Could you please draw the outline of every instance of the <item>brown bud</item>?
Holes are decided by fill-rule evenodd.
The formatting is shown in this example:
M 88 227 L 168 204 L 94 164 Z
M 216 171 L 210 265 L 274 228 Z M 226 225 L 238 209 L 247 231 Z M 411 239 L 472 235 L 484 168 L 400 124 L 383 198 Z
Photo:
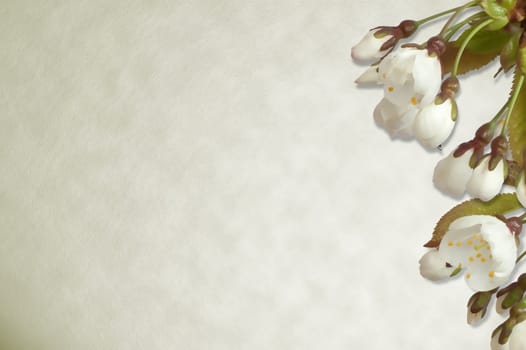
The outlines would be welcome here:
M 417 21 L 409 20 L 404 20 L 397 26 L 400 30 L 401 36 L 402 34 L 401 38 L 407 38 L 411 36 L 417 30 L 418 26 L 419 25 L 415 22 Z
M 449 99 L 453 99 L 459 89 L 459 82 L 458 78 L 454 76 L 451 76 L 446 79 L 443 82 L 441 86 L 441 91 L 439 95 L 439 97 L 445 100 Z
M 430 55 L 435 55 L 440 56 L 445 53 L 446 49 L 447 49 L 447 45 L 445 41 L 442 37 L 438 36 L 434 36 L 429 39 L 427 43 L 427 48 L 429 56 Z
M 520 234 L 522 230 L 522 219 L 521 219 L 518 217 L 513 217 L 506 219 L 505 222 L 507 226 L 514 235 L 516 236 L 520 235 Z
M 494 128 L 492 124 L 491 123 L 488 123 L 484 124 L 478 128 L 475 134 L 475 139 L 484 143 L 484 144 L 488 144 L 491 140 L 493 138 L 494 132 Z
M 502 135 L 500 135 L 493 140 L 491 144 L 491 152 L 492 156 L 497 156 L 497 155 L 501 156 L 505 156 L 506 153 L 508 148 L 508 143 L 506 137 Z

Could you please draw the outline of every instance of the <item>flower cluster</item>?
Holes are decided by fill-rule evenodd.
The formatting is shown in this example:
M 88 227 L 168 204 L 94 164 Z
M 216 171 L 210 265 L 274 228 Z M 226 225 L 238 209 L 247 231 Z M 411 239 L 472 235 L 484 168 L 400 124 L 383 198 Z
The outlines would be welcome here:
M 510 98 L 501 105 L 500 110 L 477 129 L 472 138 L 458 145 L 436 165 L 433 177 L 435 188 L 457 199 L 467 194 L 472 198 L 449 210 L 438 222 L 429 241 L 425 245 L 428 249 L 419 261 L 421 275 L 432 281 L 446 280 L 463 272 L 467 285 L 476 292 L 468 301 L 468 323 L 473 324 L 485 317 L 491 301 L 496 298 L 496 311 L 508 318 L 494 330 L 491 340 L 492 349 L 526 349 L 526 274 L 522 274 L 516 281 L 506 285 L 518 269 L 526 251 L 520 252 L 523 225 L 526 217 L 526 0 L 474 0 L 463 5 L 420 20 L 404 20 L 397 26 L 383 26 L 372 29 L 351 50 L 353 60 L 370 65 L 355 81 L 359 86 L 370 85 L 381 89 L 383 95 L 373 111 L 374 121 L 393 138 L 415 139 L 428 150 L 440 150 L 455 128 L 458 112 L 456 95 L 460 87 L 459 76 L 495 61 L 501 63 L 497 73 L 513 71 Z M 409 38 L 423 25 L 444 16 L 449 16 L 439 33 L 422 43 L 408 42 Z M 514 192 L 501 193 L 508 185 Z

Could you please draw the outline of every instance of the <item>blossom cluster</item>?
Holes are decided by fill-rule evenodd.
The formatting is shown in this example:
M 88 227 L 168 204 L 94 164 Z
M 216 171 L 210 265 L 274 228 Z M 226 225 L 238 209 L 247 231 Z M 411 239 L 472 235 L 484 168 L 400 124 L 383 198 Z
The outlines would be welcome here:
M 372 29 L 352 48 L 351 56 L 355 61 L 370 65 L 356 80 L 357 85 L 370 85 L 380 88 L 383 95 L 374 109 L 373 116 L 376 124 L 394 138 L 415 139 L 427 150 L 440 150 L 454 130 L 459 110 L 455 97 L 460 87 L 459 76 L 498 59 L 500 66 L 498 72 L 513 72 L 510 97 L 505 101 L 497 114 L 492 116 L 475 131 L 473 137 L 458 145 L 444 158 L 437 163 L 432 180 L 438 190 L 454 198 L 460 198 L 466 194 L 472 197 L 449 210 L 438 222 L 429 241 L 425 245 L 428 249 L 419 261 L 421 275 L 432 281 L 446 280 L 463 273 L 467 284 L 475 293 L 468 302 L 468 323 L 473 324 L 485 317 L 491 300 L 496 299 L 496 311 L 508 318 L 493 331 L 491 349 L 526 350 L 526 273 L 510 284 L 510 279 L 520 268 L 521 259 L 526 255 L 526 251 L 520 252 L 523 224 L 526 220 L 526 88 L 524 83 L 526 72 L 526 0 L 476 0 L 418 21 L 406 19 L 396 26 L 383 26 Z M 423 25 L 444 16 L 449 16 L 439 33 L 423 43 L 412 43 L 407 40 Z M 513 192 L 503 193 L 505 187 L 512 188 Z

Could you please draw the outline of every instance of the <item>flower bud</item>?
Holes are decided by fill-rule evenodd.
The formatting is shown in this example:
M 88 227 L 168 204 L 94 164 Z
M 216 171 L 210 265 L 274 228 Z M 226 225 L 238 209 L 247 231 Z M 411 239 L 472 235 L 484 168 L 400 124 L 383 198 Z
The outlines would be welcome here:
M 433 181 L 437 189 L 444 193 L 455 197 L 459 197 L 463 195 L 466 189 L 466 186 L 474 170 L 470 167 L 469 162 L 473 153 L 472 149 L 456 157 L 455 158 L 456 150 L 446 157 L 438 162 L 435 168 L 433 176 Z
M 442 258 L 437 250 L 433 249 L 424 254 L 419 261 L 420 268 L 420 274 L 425 278 L 432 281 L 437 281 L 445 279 L 451 276 L 454 270 L 452 266 L 446 263 L 446 261 Z
M 515 305 L 521 300 L 524 293 L 524 291 L 521 287 L 518 282 L 514 282 L 505 288 L 499 290 L 497 294 L 496 309 L 499 314 L 501 314 Z
M 370 31 L 366 34 L 358 44 L 353 47 L 351 51 L 351 55 L 354 60 L 361 61 L 370 61 L 379 59 L 383 57 L 393 47 L 395 43 L 393 43 L 391 47 L 384 47 L 385 44 L 390 42 L 394 35 L 386 33 L 384 29 L 378 28 Z
M 431 149 L 435 149 L 445 141 L 450 135 L 455 125 L 456 113 L 456 105 L 453 99 L 448 99 L 440 104 L 433 103 L 420 110 L 416 117 L 413 127 L 413 131 L 417 140 L 425 147 Z
M 486 156 L 477 166 L 474 170 L 472 175 L 467 184 L 466 188 L 468 193 L 472 196 L 480 199 L 484 201 L 488 201 L 494 198 L 500 191 L 504 182 L 505 176 L 505 162 L 501 159 L 496 163 L 494 168 L 490 170 L 490 164 L 491 156 Z
M 487 311 L 487 308 L 492 297 L 496 290 L 496 289 L 490 291 L 478 292 L 472 295 L 472 296 L 468 302 L 467 308 L 468 308 L 467 316 L 467 320 L 468 324 L 472 325 L 481 320 L 485 315 Z
M 377 27 L 369 31 L 359 43 L 352 48 L 351 57 L 358 61 L 367 61 L 378 60 L 387 54 L 396 44 L 400 39 L 409 37 L 417 30 L 418 26 L 417 22 L 410 20 L 404 20 L 399 25 L 394 27 L 386 26 Z

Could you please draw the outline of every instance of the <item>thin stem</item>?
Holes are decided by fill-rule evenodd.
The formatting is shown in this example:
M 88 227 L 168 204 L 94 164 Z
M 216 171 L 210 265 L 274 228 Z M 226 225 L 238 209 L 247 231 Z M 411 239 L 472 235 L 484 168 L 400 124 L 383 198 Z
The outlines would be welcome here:
M 516 259 L 516 263 L 518 263 L 525 255 L 526 257 L 526 251 L 522 252 L 524 253 L 520 253 L 522 254 Z
M 485 12 L 479 12 L 475 14 L 458 23 L 452 26 L 445 31 L 444 40 L 449 41 L 450 38 L 461 28 L 470 22 L 474 20 L 480 19 L 478 18 L 486 16 Z
M 517 84 L 514 89 L 513 94 L 510 99 L 509 102 L 509 109 L 502 129 L 501 134 L 504 134 L 507 130 L 510 117 L 511 113 L 512 113 L 514 108 L 517 101 L 518 96 L 520 92 L 524 82 L 524 76 L 521 72 L 521 74 L 517 83 Z
M 452 76 L 456 76 L 457 74 L 458 68 L 460 61 L 460 60 L 465 49 L 470 40 L 481 30 L 485 27 L 490 24 L 495 20 L 491 18 L 481 23 L 472 30 L 462 43 L 457 54 L 455 58 L 454 64 L 452 72 Z
M 466 4 L 462 6 L 457 8 L 457 9 L 453 14 L 447 21 L 442 28 L 442 29 L 439 34 L 439 36 L 443 36 L 443 35 L 456 18 L 465 10 L 470 7 L 476 5 L 476 1 L 472 1 L 472 2 Z
M 459 10 L 477 5 L 479 1 L 472 1 L 468 3 L 467 4 L 438 13 L 425 18 L 418 21 L 416 21 L 417 25 L 419 26 L 426 23 L 434 20 L 435 19 L 451 13 L 456 12 Z
M 509 104 L 509 99 L 501 108 L 491 120 L 489 123 L 493 126 L 497 123 L 502 116 L 502 115 L 507 108 L 508 108 Z

